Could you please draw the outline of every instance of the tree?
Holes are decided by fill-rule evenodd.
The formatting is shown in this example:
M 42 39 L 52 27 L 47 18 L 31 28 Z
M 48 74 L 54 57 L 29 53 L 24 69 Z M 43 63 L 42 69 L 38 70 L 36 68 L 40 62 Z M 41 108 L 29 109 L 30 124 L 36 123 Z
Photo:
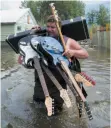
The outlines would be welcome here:
M 88 20 L 88 24 L 92 24 L 96 23 L 96 19 L 97 15 L 98 12 L 95 10 L 90 10 L 92 11 L 87 13 Z
M 108 10 L 107 7 L 106 9 L 104 5 L 100 5 L 99 7 L 99 11 L 93 10 L 91 10 L 91 11 L 87 13 L 88 21 L 89 24 L 93 24 L 97 23 L 99 25 L 104 26 L 108 23 L 110 22 L 110 15 Z
M 22 1 L 21 4 L 21 8 L 30 8 L 37 22 L 38 21 L 40 20 L 40 14 L 39 10 L 40 12 L 41 2 L 40 1 L 36 2 L 37 1 Z
M 82 16 L 85 15 L 85 4 L 83 2 L 79 1 L 26 1 L 22 2 L 22 9 L 23 7 L 26 8 L 30 8 L 34 16 L 38 23 L 39 22 L 44 23 L 46 18 L 47 18 L 47 16 L 52 14 L 51 10 L 49 6 L 50 3 L 55 3 L 56 10 L 58 11 L 58 15 L 60 16 L 62 20 L 67 20 L 65 19 L 73 18 L 78 16 Z
M 100 5 L 97 17 L 97 22 L 99 25 L 104 26 L 108 23 L 110 22 L 110 15 L 108 10 L 107 7 L 106 9 L 104 5 Z

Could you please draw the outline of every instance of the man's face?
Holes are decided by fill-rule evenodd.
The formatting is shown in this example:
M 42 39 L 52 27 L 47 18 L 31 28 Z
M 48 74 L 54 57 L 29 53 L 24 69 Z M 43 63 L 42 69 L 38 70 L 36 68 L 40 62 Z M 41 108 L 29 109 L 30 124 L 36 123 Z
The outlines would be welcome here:
M 58 31 L 55 23 L 53 22 L 48 22 L 47 25 L 47 31 L 49 35 L 53 37 L 57 37 L 58 35 Z

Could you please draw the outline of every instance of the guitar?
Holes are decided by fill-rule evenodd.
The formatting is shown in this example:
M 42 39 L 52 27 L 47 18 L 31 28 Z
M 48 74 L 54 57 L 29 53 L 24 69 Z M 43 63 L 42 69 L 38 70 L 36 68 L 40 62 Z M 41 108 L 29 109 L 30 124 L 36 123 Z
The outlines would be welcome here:
M 83 94 L 82 91 L 76 82 L 72 74 L 67 65 L 64 61 L 60 61 L 61 65 L 63 69 L 66 73 L 70 79 L 73 84 L 73 85 L 80 97 L 84 104 L 85 108 L 86 111 L 89 119 L 90 120 L 94 119 L 93 118 L 88 104 L 86 99 Z
M 52 37 L 49 37 L 45 36 L 47 37 L 42 37 L 40 43 L 41 44 L 39 44 L 37 49 L 42 53 L 44 54 L 44 55 L 48 60 L 49 61 L 55 64 L 55 66 L 58 62 L 58 60 L 64 60 L 67 64 L 69 67 L 71 63 L 69 62 L 65 56 L 62 56 L 63 50 L 63 48 L 61 44 L 56 39 Z
M 95 85 L 95 81 L 84 73 L 83 72 L 79 73 L 75 72 L 75 73 L 74 77 L 77 82 L 81 82 L 85 84 L 83 85 L 90 86 L 94 86 Z
M 54 99 L 51 98 L 48 91 L 47 85 L 46 85 L 42 70 L 40 65 L 38 57 L 35 56 L 33 59 L 34 59 L 34 66 L 37 71 L 41 84 L 41 86 L 42 86 L 45 97 L 45 104 L 47 109 L 47 113 L 49 117 L 50 116 L 54 114 Z
M 88 104 L 85 97 L 84 96 L 81 89 L 80 88 L 73 76 L 70 70 L 67 65 L 64 61 L 59 60 L 59 61 L 61 65 L 61 66 L 66 73 L 73 84 L 73 85 L 80 97 L 84 104 L 85 109 L 87 113 L 89 120 L 92 120 L 93 118 Z M 65 42 L 62 35 L 58 22 L 58 17 L 56 9 L 55 11 L 54 3 L 51 3 L 50 5 L 52 12 L 52 13 L 55 17 L 56 21 L 56 25 L 61 39 L 62 40 L 62 44 L 65 51 L 66 50 L 65 43 Z
M 67 84 L 75 97 L 76 101 L 77 109 L 78 107 L 79 117 L 83 116 L 82 115 L 82 104 L 83 104 L 80 98 L 80 97 L 77 92 L 73 86 L 72 82 L 70 81 L 67 75 L 63 69 L 62 70 L 60 63 L 59 65 L 58 63 L 57 68 L 61 75 L 64 79 Z
M 47 110 L 48 116 L 50 116 L 54 114 L 54 99 L 51 98 L 48 91 L 47 85 L 46 85 L 42 70 L 40 65 L 40 61 L 39 63 L 41 57 L 39 56 L 41 55 L 39 52 L 39 55 L 37 49 L 36 51 L 37 44 L 38 46 L 39 41 L 35 40 L 30 43 L 26 43 L 24 40 L 24 39 L 20 41 L 19 44 L 19 49 L 20 55 L 22 58 L 22 60 L 19 60 L 20 64 L 21 64 L 27 68 L 35 68 L 37 71 L 41 84 L 45 97 L 45 103 Z M 35 36 L 34 40 L 36 38 Z M 21 59 L 20 56 L 19 59 Z

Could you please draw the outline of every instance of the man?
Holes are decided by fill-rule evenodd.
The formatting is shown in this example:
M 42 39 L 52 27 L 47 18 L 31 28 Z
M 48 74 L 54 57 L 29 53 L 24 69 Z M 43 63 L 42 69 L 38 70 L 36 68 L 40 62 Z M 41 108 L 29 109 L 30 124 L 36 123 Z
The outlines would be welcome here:
M 66 49 L 64 53 L 63 52 L 63 56 L 67 56 L 69 58 L 76 57 L 74 58 L 83 59 L 88 58 L 88 54 L 86 50 L 84 49 L 74 40 L 65 36 L 62 37 L 64 38 L 66 45 Z M 45 72 L 44 75 L 48 89 L 51 97 L 54 98 L 55 104 L 54 103 L 55 110 L 55 114 L 59 112 L 61 110 L 62 110 L 63 101 L 61 97 L 60 98 L 60 94 L 59 92 L 55 86 Z M 56 26 L 56 21 L 53 15 L 52 15 L 48 17 L 47 22 L 47 32 L 46 36 L 50 36 L 56 39 L 60 42 L 61 42 L 59 35 L 58 30 Z M 45 99 L 43 91 L 41 86 L 40 83 L 37 72 L 35 70 L 35 83 L 34 94 L 33 99 L 38 102 L 44 102 Z M 66 84 L 64 80 L 61 76 L 56 68 L 53 64 L 50 64 L 49 68 L 52 72 L 53 74 L 65 90 L 66 88 L 67 90 Z M 36 26 L 31 29 L 36 29 L 37 31 L 41 30 L 40 26 Z M 59 20 L 59 25 L 61 28 L 61 21 L 59 17 L 58 22 Z

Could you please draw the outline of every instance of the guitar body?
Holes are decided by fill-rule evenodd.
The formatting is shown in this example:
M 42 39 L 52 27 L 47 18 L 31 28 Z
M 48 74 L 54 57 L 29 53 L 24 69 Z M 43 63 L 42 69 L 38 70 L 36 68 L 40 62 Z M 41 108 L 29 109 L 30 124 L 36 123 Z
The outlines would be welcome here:
M 69 66 L 70 66 L 70 62 L 68 60 L 65 56 L 62 56 L 63 50 L 64 52 L 62 45 L 61 46 L 60 42 L 58 42 L 55 38 L 49 37 L 42 37 L 40 43 L 38 47 L 38 50 L 43 53 L 43 54 L 47 59 L 47 61 L 55 64 L 56 65 L 59 61 L 59 60 L 63 61 L 61 60 L 65 61 L 65 63 Z

